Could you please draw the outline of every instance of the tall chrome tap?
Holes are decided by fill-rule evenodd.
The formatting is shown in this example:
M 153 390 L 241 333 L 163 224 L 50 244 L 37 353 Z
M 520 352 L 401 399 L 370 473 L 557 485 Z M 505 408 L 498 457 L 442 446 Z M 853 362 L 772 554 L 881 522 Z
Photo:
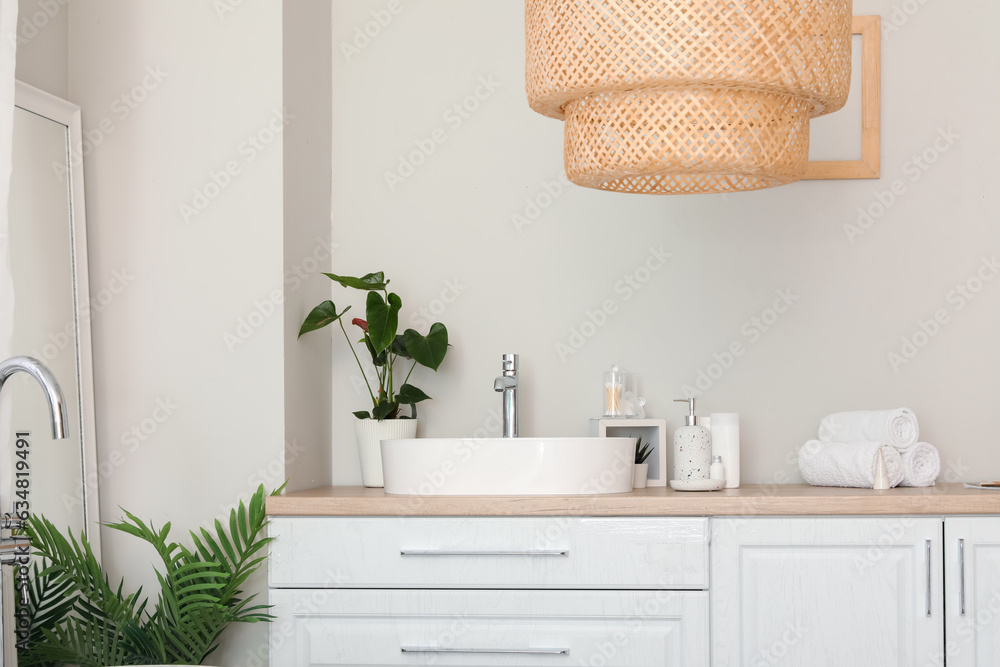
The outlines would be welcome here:
M 6 381 L 16 372 L 25 372 L 35 379 L 41 386 L 44 392 L 49 406 L 53 439 L 64 439 L 66 435 L 66 425 L 68 417 L 62 392 L 58 382 L 49 369 L 41 362 L 31 357 L 23 356 L 16 356 L 0 362 L 0 391 Z
M 23 356 L 18 356 L 0 362 L 0 391 L 11 376 L 18 372 L 26 373 L 35 379 L 41 386 L 45 394 L 49 407 L 53 439 L 64 439 L 67 435 L 67 427 L 68 417 L 64 398 L 57 380 L 46 366 L 34 358 Z M 30 551 L 23 539 L 0 539 L 0 564 L 15 564 Z M 0 528 L 5 529 L 20 528 L 24 523 L 6 515 Z M 0 585 L 0 594 L 2 594 L 2 585 Z M 4 504 L 0 500 L 0 508 Z
M 495 378 L 494 391 L 503 393 L 503 438 L 518 438 L 517 390 L 518 386 L 518 354 L 503 354 L 502 375 Z

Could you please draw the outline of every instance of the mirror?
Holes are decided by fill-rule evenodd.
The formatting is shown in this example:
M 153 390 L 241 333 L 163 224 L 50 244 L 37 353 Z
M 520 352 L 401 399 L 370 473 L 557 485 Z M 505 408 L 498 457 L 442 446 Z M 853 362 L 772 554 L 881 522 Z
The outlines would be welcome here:
M 0 453 L 2 511 L 9 512 L 15 501 L 24 502 L 24 483 L 17 479 L 14 450 L 19 439 L 29 444 L 27 494 L 30 514 L 45 514 L 60 530 L 68 528 L 76 535 L 83 531 L 100 558 L 100 544 L 90 325 L 90 309 L 79 107 L 18 81 L 16 85 L 13 139 L 13 166 L 10 189 L 8 244 L 15 299 L 14 354 L 33 356 L 47 365 L 59 381 L 70 413 L 68 438 L 52 440 L 48 408 L 39 385 L 23 374 L 13 375 L 4 388 L 12 394 L 13 406 L 7 450 Z

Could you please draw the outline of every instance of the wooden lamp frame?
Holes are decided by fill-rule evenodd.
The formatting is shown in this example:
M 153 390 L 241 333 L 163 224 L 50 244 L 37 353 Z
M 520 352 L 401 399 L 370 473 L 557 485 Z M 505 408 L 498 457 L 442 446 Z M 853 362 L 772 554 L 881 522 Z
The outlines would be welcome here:
M 862 152 L 861 160 L 830 161 L 810 161 L 803 180 L 842 179 L 880 179 L 880 130 L 881 86 L 880 60 L 881 56 L 881 16 L 871 16 L 853 16 L 852 34 L 860 34 L 862 38 Z

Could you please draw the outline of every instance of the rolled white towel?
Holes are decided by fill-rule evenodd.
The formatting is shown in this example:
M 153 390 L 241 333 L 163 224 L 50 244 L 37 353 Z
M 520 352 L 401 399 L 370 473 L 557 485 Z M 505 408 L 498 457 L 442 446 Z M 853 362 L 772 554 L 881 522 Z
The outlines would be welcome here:
M 819 429 L 819 440 L 826 442 L 881 442 L 900 449 L 905 449 L 916 444 L 919 438 L 918 420 L 913 412 L 905 408 L 891 410 L 842 412 L 829 415 L 822 420 Z
M 936 447 L 928 443 L 920 442 L 913 446 L 900 452 L 902 458 L 903 474 L 903 480 L 900 486 L 917 487 L 924 487 L 933 486 L 940 473 L 941 462 L 939 453 Z
M 897 449 L 880 442 L 833 443 L 810 440 L 803 445 L 799 453 L 799 469 L 805 481 L 812 485 L 863 488 L 873 488 L 876 458 L 879 451 L 883 453 L 887 475 L 891 488 L 899 485 L 903 479 L 903 470 L 902 457 Z

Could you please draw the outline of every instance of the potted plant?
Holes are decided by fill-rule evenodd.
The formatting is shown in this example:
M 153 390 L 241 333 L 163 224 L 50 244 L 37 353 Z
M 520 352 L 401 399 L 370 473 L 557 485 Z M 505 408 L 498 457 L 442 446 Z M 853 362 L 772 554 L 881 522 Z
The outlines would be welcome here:
M 356 429 L 364 486 L 383 487 L 380 441 L 384 439 L 414 438 L 417 430 L 417 404 L 431 398 L 408 381 L 417 364 L 437 371 L 446 354 L 448 346 L 448 332 L 444 325 L 436 322 L 431 325 L 427 334 L 423 335 L 412 328 L 398 334 L 399 313 L 403 303 L 398 295 L 387 290 L 389 282 L 381 271 L 358 277 L 339 276 L 329 273 L 323 274 L 342 286 L 366 292 L 366 319 L 355 318 L 351 322 L 364 333 L 361 340 L 375 370 L 378 387 L 374 389 L 343 324 L 343 316 L 350 310 L 351 305 L 339 311 L 331 300 L 324 301 L 310 312 L 300 328 L 299 337 L 337 322 L 341 329 L 361 372 L 372 401 L 372 411 L 355 411 Z M 397 362 L 412 362 L 401 383 L 395 368 Z M 405 406 L 410 414 L 403 412 Z
M 636 441 L 636 446 L 633 473 L 633 488 L 646 488 L 648 472 L 648 464 L 646 461 L 653 451 L 650 443 L 643 444 L 642 438 L 638 437 Z
M 202 527 L 199 535 L 191 531 L 192 549 L 169 540 L 170 523 L 158 529 L 126 511 L 127 519 L 106 526 L 135 536 L 153 545 L 163 565 L 156 573 L 159 584 L 158 598 L 151 606 L 140 590 L 125 594 L 123 580 L 113 587 L 82 533 L 79 542 L 70 534 L 65 536 L 40 514 L 29 518 L 25 531 L 35 552 L 44 558 L 41 568 L 36 561 L 29 581 L 26 617 L 30 619 L 27 635 L 18 642 L 18 663 L 23 666 L 77 665 L 81 667 L 102 667 L 108 665 L 134 665 L 199 664 L 218 647 L 219 636 L 230 623 L 270 622 L 267 605 L 252 605 L 255 595 L 245 596 L 241 588 L 248 577 L 259 568 L 266 555 L 264 549 L 271 538 L 265 536 L 265 496 L 262 484 L 246 505 L 242 502 L 230 512 L 228 531 L 216 519 L 214 535 Z

